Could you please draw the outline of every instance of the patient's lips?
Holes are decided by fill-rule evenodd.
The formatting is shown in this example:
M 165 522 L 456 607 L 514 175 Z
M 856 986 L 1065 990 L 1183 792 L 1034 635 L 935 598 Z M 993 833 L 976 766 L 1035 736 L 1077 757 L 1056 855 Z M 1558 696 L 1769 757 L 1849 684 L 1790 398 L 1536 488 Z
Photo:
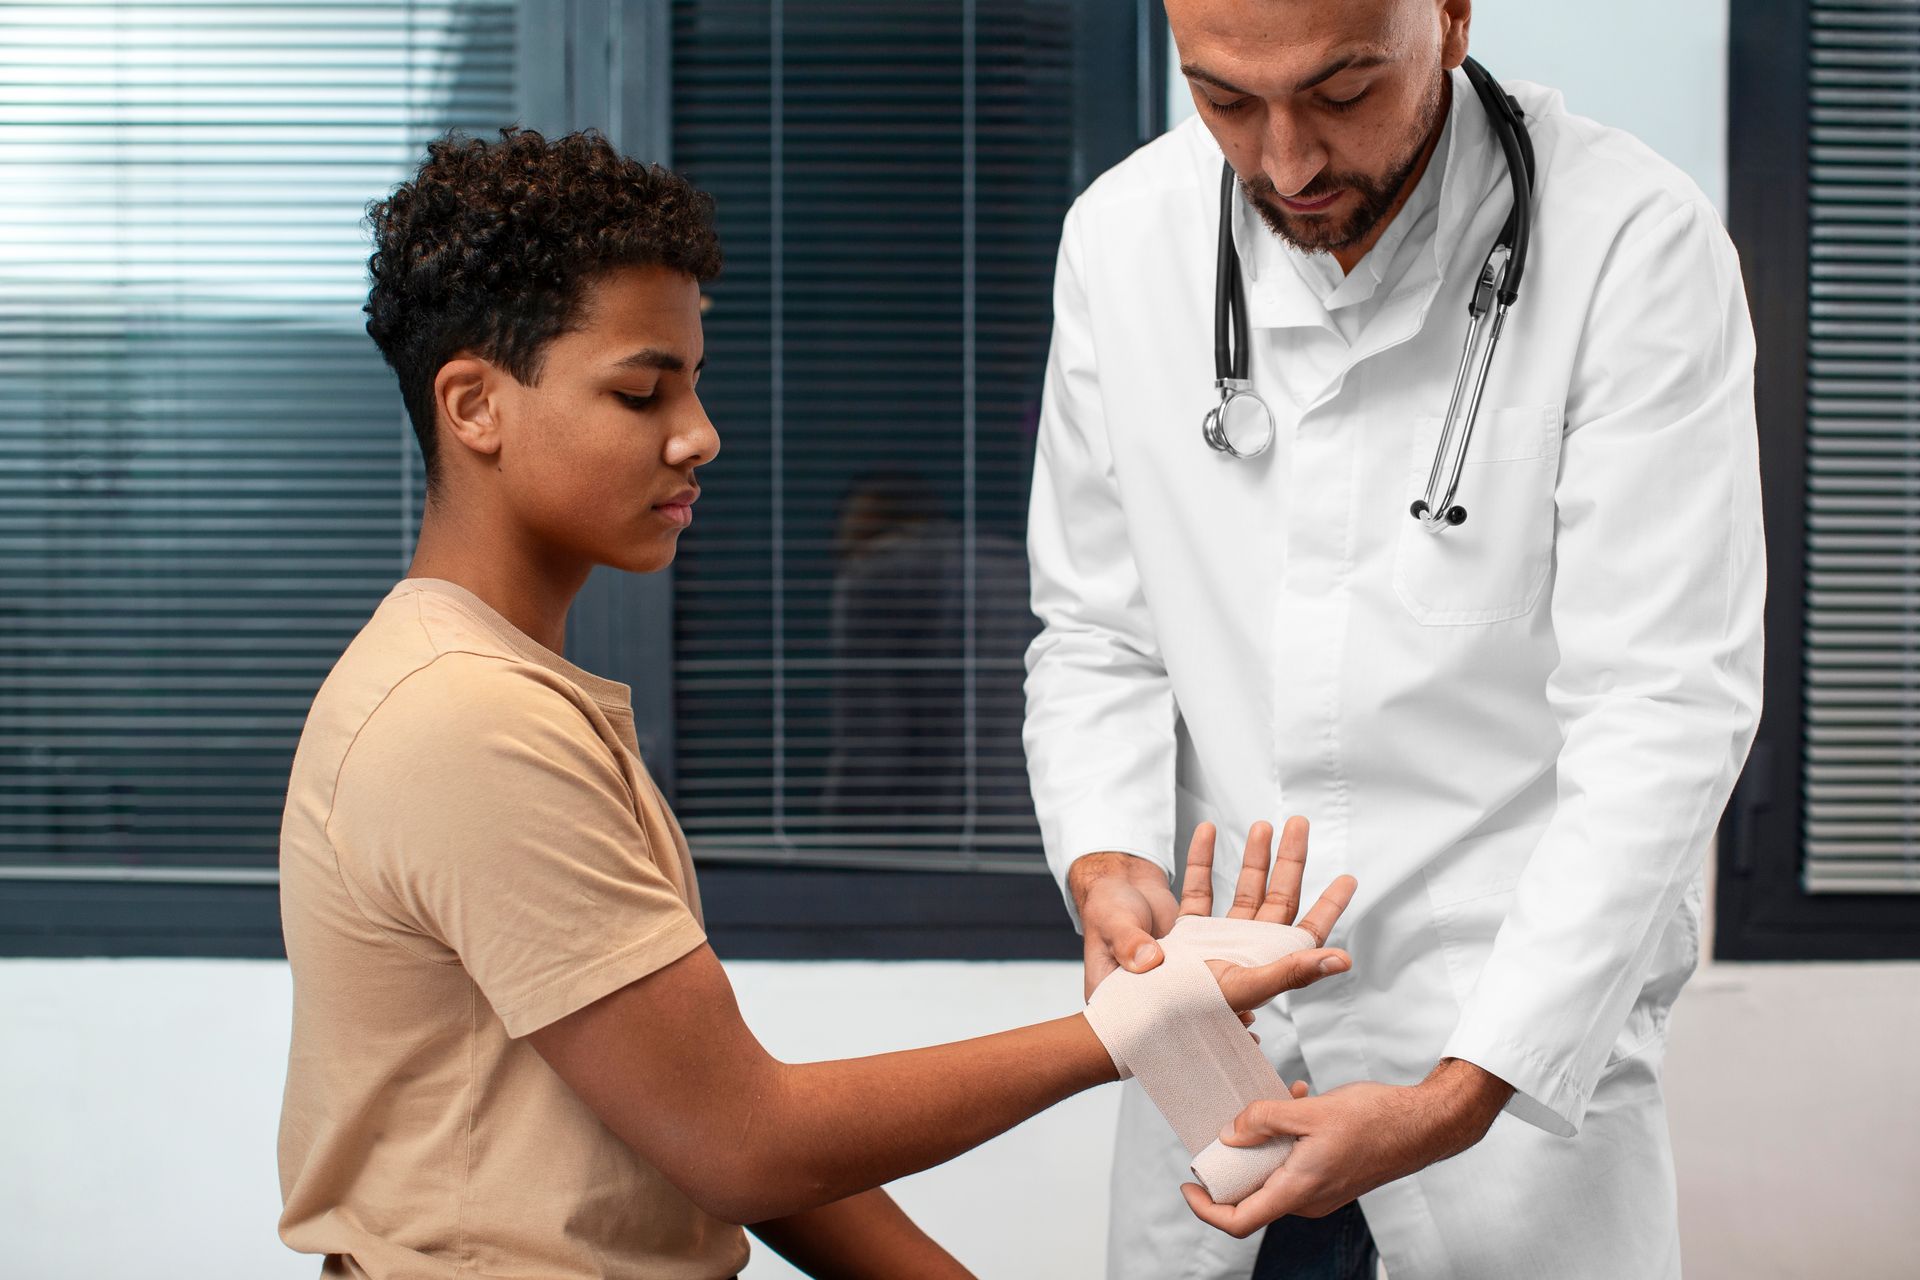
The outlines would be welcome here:
M 677 493 L 665 501 L 655 505 L 653 510 L 671 523 L 681 528 L 689 527 L 693 517 L 692 508 L 699 496 L 698 487 L 690 487 Z

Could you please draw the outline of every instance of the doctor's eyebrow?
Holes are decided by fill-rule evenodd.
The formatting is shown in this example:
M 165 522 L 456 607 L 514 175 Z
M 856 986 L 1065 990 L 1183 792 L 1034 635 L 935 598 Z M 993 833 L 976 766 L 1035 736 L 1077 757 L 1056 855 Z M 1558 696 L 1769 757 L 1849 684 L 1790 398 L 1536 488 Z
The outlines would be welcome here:
M 1347 70 L 1368 68 L 1386 64 L 1394 59 L 1383 51 L 1353 52 L 1339 58 L 1299 81 L 1293 87 L 1292 92 L 1303 92 Z M 1261 96 L 1253 91 L 1237 86 L 1193 63 L 1183 63 L 1180 68 L 1183 75 L 1229 92 L 1251 97 Z
M 682 357 L 670 352 L 654 348 L 646 348 L 628 355 L 613 364 L 612 368 L 616 370 L 639 369 L 651 369 L 674 373 L 686 372 L 686 362 Z M 704 355 L 692 371 L 697 374 L 707 365 Z

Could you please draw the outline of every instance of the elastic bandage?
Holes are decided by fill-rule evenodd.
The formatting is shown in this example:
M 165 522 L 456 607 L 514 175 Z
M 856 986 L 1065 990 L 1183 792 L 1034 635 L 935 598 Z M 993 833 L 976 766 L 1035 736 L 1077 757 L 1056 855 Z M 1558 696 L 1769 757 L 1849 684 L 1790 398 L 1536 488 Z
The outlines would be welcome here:
M 1183 916 L 1160 943 L 1165 957 L 1154 969 L 1138 974 L 1116 969 L 1094 992 L 1085 1011 L 1089 1022 L 1111 1055 L 1122 1079 L 1136 1077 L 1192 1157 L 1191 1173 L 1216 1203 L 1235 1204 L 1260 1187 L 1286 1160 L 1293 1139 L 1276 1136 L 1256 1147 L 1235 1148 L 1218 1141 L 1220 1132 L 1253 1101 L 1290 1099 L 1288 1090 L 1227 1001 L 1205 961 L 1214 959 L 1254 968 L 1319 945 L 1313 934 L 1297 927 L 1243 919 Z

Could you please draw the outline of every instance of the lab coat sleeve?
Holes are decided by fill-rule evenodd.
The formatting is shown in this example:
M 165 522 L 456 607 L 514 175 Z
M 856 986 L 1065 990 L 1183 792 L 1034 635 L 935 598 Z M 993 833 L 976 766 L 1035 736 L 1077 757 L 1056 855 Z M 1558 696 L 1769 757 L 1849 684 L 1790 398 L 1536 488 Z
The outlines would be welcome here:
M 1761 697 L 1764 558 L 1753 390 L 1753 337 L 1734 249 L 1710 208 L 1691 202 L 1621 233 L 1594 293 L 1569 395 L 1556 507 L 1551 622 L 1560 652 L 1547 692 L 1564 737 L 1556 769 L 1557 808 L 1516 887 L 1514 901 L 1444 1053 L 1480 1065 L 1517 1088 L 1508 1110 L 1551 1133 L 1572 1136 L 1650 970 L 1655 946 L 1695 876 L 1753 738 Z
M 1129 853 L 1172 871 L 1175 712 L 1173 697 L 1132 551 L 1106 430 L 1076 210 L 1067 219 L 1056 271 L 1053 332 L 1043 391 L 1028 533 L 1033 608 L 1043 627 L 1027 653 L 1025 744 L 1032 790 L 1049 864 L 1064 891 L 1067 870 L 1080 855 L 1107 850 Z M 1069 896 L 1067 906 L 1076 928 L 1081 926 Z

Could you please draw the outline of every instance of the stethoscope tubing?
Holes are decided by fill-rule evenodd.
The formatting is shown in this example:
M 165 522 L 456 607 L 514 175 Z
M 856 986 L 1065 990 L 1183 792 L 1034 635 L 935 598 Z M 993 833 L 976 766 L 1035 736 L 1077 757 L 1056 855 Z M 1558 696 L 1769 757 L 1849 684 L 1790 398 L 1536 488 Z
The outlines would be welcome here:
M 1461 64 L 1502 147 L 1514 203 L 1486 259 L 1469 304 L 1471 322 L 1451 391 L 1424 497 L 1413 504 L 1411 514 L 1434 532 L 1464 522 L 1467 512 L 1455 501 L 1491 364 L 1509 309 L 1517 300 L 1530 249 L 1534 160 L 1532 141 L 1519 106 L 1475 60 L 1468 58 Z M 1249 324 L 1242 272 L 1232 238 L 1236 176 L 1229 162 L 1222 165 L 1214 318 L 1215 384 L 1219 399 L 1203 420 L 1203 439 L 1213 449 L 1240 458 L 1258 457 L 1271 445 L 1275 428 L 1271 410 L 1249 384 Z M 1256 448 L 1238 448 L 1227 425 L 1228 408 L 1243 398 L 1265 417 L 1265 434 Z

